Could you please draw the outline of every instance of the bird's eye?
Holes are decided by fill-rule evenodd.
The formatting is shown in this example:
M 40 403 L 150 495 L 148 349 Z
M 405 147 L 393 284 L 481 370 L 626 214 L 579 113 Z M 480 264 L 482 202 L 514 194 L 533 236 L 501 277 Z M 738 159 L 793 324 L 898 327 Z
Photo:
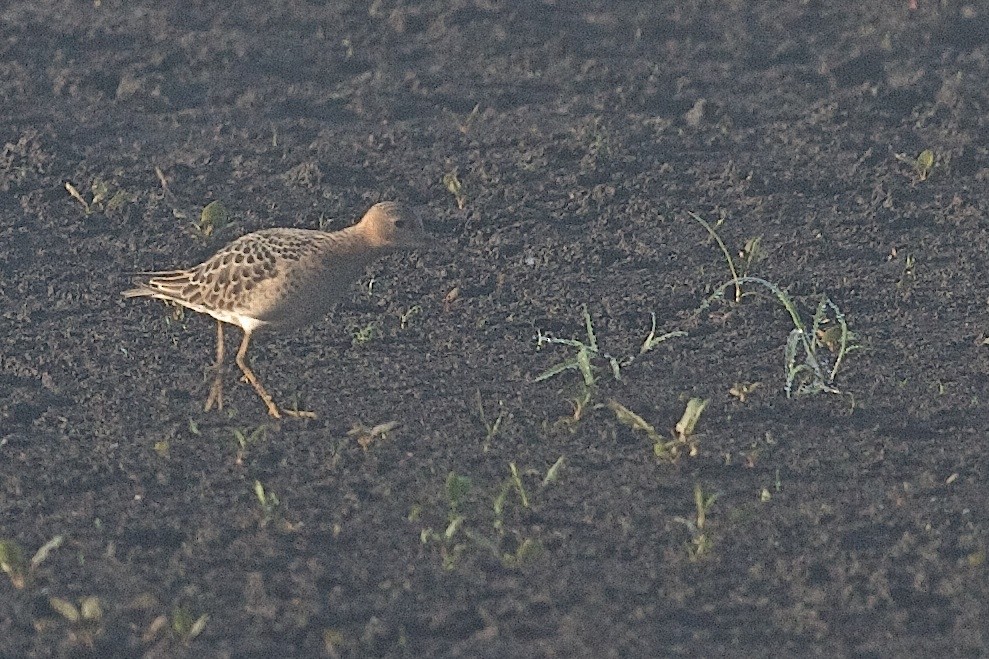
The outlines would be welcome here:
M 402 229 L 406 227 L 407 221 L 403 219 L 399 219 L 394 222 L 394 224 L 395 228 L 400 229 Z

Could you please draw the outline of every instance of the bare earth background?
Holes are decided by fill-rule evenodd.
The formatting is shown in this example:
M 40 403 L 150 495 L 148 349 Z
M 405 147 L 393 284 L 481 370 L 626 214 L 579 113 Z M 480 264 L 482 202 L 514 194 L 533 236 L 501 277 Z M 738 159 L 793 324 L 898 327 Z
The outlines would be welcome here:
M 0 12 L 0 536 L 28 556 L 57 535 L 65 541 L 17 587 L 0 573 L 0 656 L 187 657 L 369 656 L 987 656 L 989 501 L 986 252 L 989 202 L 989 13 L 984 4 L 884 2 L 429 1 L 237 2 L 14 0 Z M 244 232 L 271 226 L 342 228 L 382 198 L 428 205 L 439 249 L 381 261 L 325 323 L 255 344 L 255 368 L 279 400 L 319 412 L 318 420 L 272 422 L 251 390 L 229 374 L 224 413 L 202 413 L 215 333 L 211 320 L 154 303 L 119 299 L 132 271 L 192 265 Z M 834 383 L 843 393 L 786 398 L 782 354 L 793 323 L 777 301 L 758 295 L 696 311 L 729 273 L 718 248 L 688 210 L 714 223 L 733 255 L 756 237 L 762 249 L 747 271 L 789 290 L 808 319 L 823 292 L 841 308 L 861 348 L 849 354 Z M 584 303 L 604 352 L 635 356 L 656 313 L 657 332 L 687 331 L 638 358 L 615 381 L 605 360 L 593 360 L 598 386 L 573 418 L 582 378 L 572 370 L 538 383 L 536 375 L 575 353 L 564 345 L 537 346 L 537 333 L 585 340 Z M 621 423 L 605 402 L 616 399 L 668 438 L 690 397 L 710 398 L 693 437 L 698 453 L 671 464 L 654 456 L 653 440 Z M 215 199 L 230 211 L 229 222 L 206 235 L 194 226 L 204 205 Z M 699 528 L 694 490 L 716 496 Z M 99 609 L 78 621 L 53 597 Z M 910 162 L 928 148 L 936 157 L 927 179 Z M 382 436 L 348 431 L 401 422 Z M 728 390 L 756 383 L 744 400 Z

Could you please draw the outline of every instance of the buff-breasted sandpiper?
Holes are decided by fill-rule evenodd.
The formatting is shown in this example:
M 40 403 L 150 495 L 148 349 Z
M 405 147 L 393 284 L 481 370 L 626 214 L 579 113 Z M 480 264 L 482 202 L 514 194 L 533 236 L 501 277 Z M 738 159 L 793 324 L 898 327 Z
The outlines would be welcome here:
M 309 416 L 313 414 L 279 408 L 246 362 L 246 354 L 252 335 L 259 330 L 281 331 L 306 325 L 322 318 L 345 293 L 370 262 L 383 255 L 398 250 L 426 246 L 426 237 L 420 212 L 395 202 L 383 202 L 372 206 L 358 223 L 334 232 L 289 228 L 266 229 L 245 235 L 235 240 L 202 263 L 189 269 L 146 273 L 151 278 L 122 293 L 125 298 L 149 297 L 167 300 L 213 317 L 217 322 L 217 348 L 213 382 L 205 406 L 206 410 L 223 407 L 222 370 L 224 355 L 224 323 L 239 326 L 244 334 L 235 361 L 245 377 L 264 402 L 270 415 L 279 419 L 282 412 L 297 416 Z

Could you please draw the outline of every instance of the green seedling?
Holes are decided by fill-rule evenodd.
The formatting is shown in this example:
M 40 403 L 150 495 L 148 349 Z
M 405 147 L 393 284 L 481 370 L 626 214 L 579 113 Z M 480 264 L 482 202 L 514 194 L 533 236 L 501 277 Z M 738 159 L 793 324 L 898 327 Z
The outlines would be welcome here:
M 405 312 L 399 314 L 400 328 L 401 330 L 405 330 L 411 324 L 411 320 L 416 314 L 421 314 L 423 310 L 420 305 L 414 305 Z
M 693 520 L 675 516 L 674 521 L 685 525 L 690 532 L 692 537 L 688 547 L 688 554 L 693 562 L 706 556 L 713 547 L 713 542 L 706 529 L 707 516 L 718 497 L 717 493 L 711 494 L 705 494 L 699 482 L 694 485 L 694 495 L 695 515 Z
M 514 462 L 509 462 L 509 476 L 497 488 L 491 500 L 490 512 L 486 513 L 475 504 L 468 507 L 468 496 L 474 487 L 471 479 L 451 472 L 447 477 L 445 491 L 448 506 L 446 527 L 441 533 L 429 528 L 423 528 L 419 537 L 423 544 L 434 544 L 439 546 L 445 569 L 453 569 L 465 551 L 473 547 L 486 550 L 503 562 L 506 567 L 518 567 L 539 553 L 541 546 L 538 540 L 528 537 L 520 537 L 520 533 L 509 528 L 507 515 L 513 501 L 520 510 L 531 510 L 532 500 L 524 484 L 523 474 Z M 563 460 L 562 456 L 550 469 L 543 481 L 543 487 L 557 480 Z M 409 516 L 409 520 L 419 520 L 422 515 L 422 507 L 414 507 Z M 484 532 L 482 519 L 490 515 L 491 521 L 490 532 Z
M 458 128 L 461 133 L 465 135 L 469 132 L 470 128 L 474 121 L 479 116 L 480 105 L 476 104 L 471 111 L 462 122 L 459 122 Z
M 480 391 L 477 390 L 476 400 L 481 421 L 486 431 L 486 436 L 481 450 L 486 453 L 490 450 L 491 444 L 500 431 L 502 422 L 505 417 L 505 413 L 503 409 L 504 405 L 503 401 L 499 401 L 499 411 L 498 415 L 493 421 L 489 421 L 485 411 Z
M 52 609 L 71 623 L 77 623 L 81 621 L 100 621 L 104 615 L 98 597 L 84 597 L 79 600 L 79 605 L 77 606 L 68 600 L 56 597 L 50 597 L 49 602 Z
M 380 438 L 386 438 L 390 432 L 399 427 L 401 423 L 397 421 L 391 421 L 382 423 L 369 427 L 359 422 L 354 424 L 347 434 L 350 437 L 354 437 L 361 448 L 366 452 L 373 443 Z
M 175 608 L 172 613 L 171 620 L 171 626 L 173 631 L 180 641 L 187 644 L 191 642 L 203 632 L 209 619 L 208 614 L 203 614 L 197 617 L 187 608 L 179 606 Z
M 493 511 L 495 515 L 495 521 L 494 525 L 497 530 L 501 530 L 504 526 L 504 517 L 505 503 L 510 493 L 515 492 L 521 506 L 526 509 L 530 509 L 530 503 L 518 469 L 514 462 L 509 462 L 510 475 L 501 485 L 497 494 L 493 500 Z
M 13 586 L 17 589 L 23 589 L 26 583 L 29 571 L 27 562 L 22 549 L 19 544 L 11 540 L 0 541 L 0 567 L 8 576 Z
M 49 598 L 50 608 L 71 624 L 71 630 L 69 636 L 70 643 L 81 645 L 91 650 L 95 645 L 95 640 L 102 630 L 103 611 L 98 598 L 91 596 L 80 598 L 78 606 L 70 601 L 62 598 L 54 597 Z
M 194 228 L 197 233 L 204 238 L 207 238 L 216 232 L 224 228 L 230 221 L 231 215 L 223 203 L 217 199 L 208 204 L 203 208 L 198 221 L 193 224 Z
M 709 223 L 694 212 L 688 212 L 688 215 L 701 224 L 715 241 L 720 249 L 731 274 L 735 289 L 735 301 L 739 302 L 742 296 L 742 292 L 739 280 L 740 276 L 730 252 L 719 234 Z
M 762 487 L 759 496 L 761 502 L 766 503 L 772 499 L 773 494 L 768 487 Z M 773 485 L 773 491 L 777 493 L 781 492 L 782 486 L 779 467 L 775 469 L 775 477 Z
M 459 178 L 457 167 L 450 172 L 446 173 L 442 178 L 442 182 L 445 188 L 454 196 L 458 209 L 462 210 L 466 207 L 467 198 L 462 184 Z
M 685 436 L 668 440 L 643 418 L 616 400 L 612 399 L 608 401 L 607 405 L 614 413 L 618 421 L 634 431 L 644 433 L 653 444 L 653 450 L 656 458 L 673 463 L 677 461 L 681 455 L 685 447 L 690 446 L 692 455 L 696 454 L 696 448 L 688 444 Z
M 833 384 L 846 356 L 860 347 L 855 342 L 855 336 L 849 329 L 843 313 L 826 295 L 822 295 L 809 325 L 802 317 L 792 297 L 785 291 L 776 285 L 763 279 L 754 277 L 743 277 L 738 280 L 724 283 L 701 305 L 701 310 L 708 308 L 715 300 L 722 299 L 726 290 L 733 286 L 737 287 L 742 284 L 753 284 L 765 287 L 789 314 L 794 327 L 788 336 L 784 351 L 785 375 L 785 392 L 788 397 L 825 392 L 838 394 L 842 393 Z M 831 351 L 834 356 L 830 369 L 824 362 L 824 350 Z
M 434 542 L 440 545 L 444 569 L 452 570 L 467 547 L 466 543 L 455 541 L 466 517 L 460 512 L 464 502 L 472 488 L 472 482 L 469 477 L 461 476 L 451 471 L 448 475 L 445 484 L 445 493 L 448 505 L 447 524 L 443 532 L 439 533 L 434 532 L 432 528 L 423 528 L 420 534 L 420 541 L 424 544 Z
M 111 213 L 121 208 L 128 203 L 134 201 L 134 197 L 122 189 L 118 189 L 114 192 L 109 184 L 104 180 L 96 178 L 90 186 L 90 200 L 86 201 L 82 193 L 70 182 L 65 182 L 65 188 L 69 195 L 83 206 L 84 214 L 88 216 L 96 212 L 104 212 Z
M 694 397 L 689 400 L 682 416 L 675 426 L 675 431 L 679 440 L 685 444 L 689 444 L 695 428 L 701 414 L 709 402 L 709 399 L 703 399 Z M 696 448 L 692 446 L 691 455 L 696 455 Z
M 607 361 L 615 381 L 622 381 L 621 370 L 631 365 L 637 357 L 645 354 L 661 343 L 671 338 L 682 336 L 686 336 L 686 332 L 678 331 L 669 332 L 660 336 L 656 336 L 655 314 L 652 314 L 652 326 L 639 351 L 638 355 L 619 358 L 604 351 L 599 347 L 592 321 L 586 305 L 582 305 L 582 312 L 584 319 L 587 342 L 581 340 L 558 338 L 540 331 L 537 334 L 537 347 L 551 344 L 568 346 L 577 350 L 576 355 L 553 366 L 536 376 L 534 382 L 547 380 L 568 370 L 575 370 L 580 373 L 585 387 L 591 390 L 596 384 L 595 366 L 592 361 L 596 359 Z
M 52 552 L 63 544 L 65 536 L 59 535 L 54 537 L 38 549 L 30 561 L 26 561 L 24 551 L 16 541 L 10 540 L 0 540 L 0 570 L 7 574 L 13 586 L 17 589 L 23 589 L 30 577 L 44 561 L 46 561 Z
M 365 345 L 375 339 L 381 338 L 383 335 L 376 320 L 371 322 L 355 331 L 352 338 L 352 346 L 356 347 Z
M 525 537 L 518 545 L 514 552 L 503 552 L 501 558 L 502 562 L 505 567 L 517 569 L 532 561 L 543 553 L 544 549 L 542 545 L 539 541 L 532 538 Z
M 262 424 L 249 432 L 236 428 L 232 430 L 237 448 L 236 461 L 238 465 L 242 464 L 244 458 L 251 447 L 266 440 L 267 436 L 267 426 Z
M 272 491 L 267 491 L 263 485 L 259 480 L 255 480 L 253 490 L 263 513 L 261 523 L 261 527 L 266 526 L 269 522 L 275 518 L 280 502 L 276 494 Z
M 564 465 L 565 461 L 565 456 L 560 456 L 547 471 L 541 483 L 541 487 L 544 488 L 551 484 L 555 483 L 558 480 L 560 471 Z
M 729 390 L 729 394 L 737 398 L 740 403 L 745 403 L 748 397 L 759 387 L 761 383 L 755 382 L 756 383 L 741 382 L 733 385 Z
M 935 165 L 936 159 L 936 155 L 934 151 L 929 149 L 924 149 L 916 158 L 912 158 L 903 154 L 895 154 L 895 157 L 898 161 L 903 162 L 912 167 L 917 178 L 918 182 L 923 182 L 928 178 Z

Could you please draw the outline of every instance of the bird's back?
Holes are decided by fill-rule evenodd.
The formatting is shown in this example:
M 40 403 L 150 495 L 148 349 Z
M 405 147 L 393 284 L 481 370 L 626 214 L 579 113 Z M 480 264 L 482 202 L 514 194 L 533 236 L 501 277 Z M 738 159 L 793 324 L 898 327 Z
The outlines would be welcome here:
M 245 235 L 232 242 L 202 263 L 187 270 L 152 273 L 149 280 L 136 288 L 124 292 L 124 297 L 147 296 L 168 300 L 251 330 L 264 325 L 295 326 L 314 321 L 324 314 L 344 293 L 371 258 L 358 233 L 349 228 L 331 233 L 306 229 L 284 228 L 268 229 Z

